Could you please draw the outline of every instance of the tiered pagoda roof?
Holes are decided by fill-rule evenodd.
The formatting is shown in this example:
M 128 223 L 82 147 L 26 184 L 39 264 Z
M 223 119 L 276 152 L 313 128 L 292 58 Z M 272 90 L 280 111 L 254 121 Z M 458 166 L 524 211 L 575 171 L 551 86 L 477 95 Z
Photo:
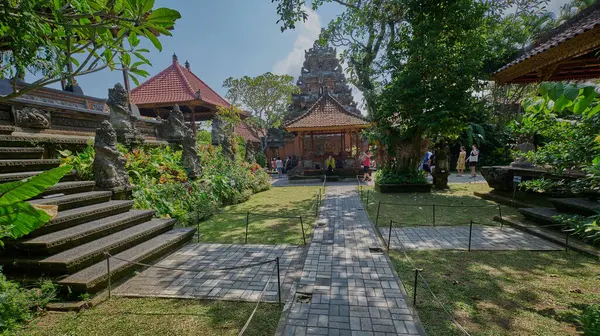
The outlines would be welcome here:
M 139 106 L 143 106 L 153 104 L 169 104 L 201 101 L 214 106 L 228 107 L 229 103 L 192 72 L 188 62 L 182 67 L 178 62 L 178 58 L 174 54 L 172 64 L 131 91 L 131 102 Z
M 525 50 L 523 55 L 500 69 L 493 76 L 494 80 L 501 84 L 515 84 L 548 81 L 576 80 L 596 78 L 600 77 L 600 58 L 598 54 L 600 50 L 600 1 L 596 1 L 593 5 L 585 9 L 574 17 L 536 41 L 532 46 Z
M 366 128 L 370 122 L 360 114 L 353 113 L 349 111 L 328 92 L 326 91 L 307 111 L 298 117 L 286 123 L 285 128 L 288 132 L 301 131 L 330 131 L 350 129 L 357 129 Z

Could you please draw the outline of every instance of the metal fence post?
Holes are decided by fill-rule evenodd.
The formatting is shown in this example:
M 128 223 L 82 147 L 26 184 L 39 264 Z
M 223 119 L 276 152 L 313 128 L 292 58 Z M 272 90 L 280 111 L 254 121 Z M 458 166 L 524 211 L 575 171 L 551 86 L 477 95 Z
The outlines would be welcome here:
M 434 203 L 432 206 L 433 212 L 432 210 L 433 216 L 433 226 L 437 225 L 436 224 L 436 206 Z
M 566 236 L 565 245 L 565 252 L 568 252 L 569 246 L 569 235 L 567 232 Z
M 413 291 L 413 305 L 416 306 L 417 288 L 418 275 L 421 270 L 422 272 L 422 269 L 419 269 L 415 268 L 414 288 Z
M 468 249 L 469 253 L 471 250 L 471 246 L 472 230 L 473 222 L 471 219 L 470 223 L 469 234 Z
M 279 257 L 276 257 L 277 276 L 278 292 L 278 298 L 279 306 L 281 307 L 282 302 L 281 301 L 281 289 L 280 276 L 280 272 Z
M 303 221 L 302 216 L 299 217 L 301 226 L 302 234 L 304 245 L 306 245 L 305 230 L 304 232 Z
M 319 204 L 320 192 L 318 196 L 317 194 L 316 200 L 315 215 L 315 217 L 318 217 Z
M 248 241 L 248 237 L 249 221 L 249 217 L 250 213 L 251 212 L 247 211 L 246 222 L 246 226 L 245 239 L 245 243 L 246 245 Z
M 197 241 L 199 244 L 200 236 L 200 221 L 198 221 L 197 226 Z
M 378 224 L 378 222 L 380 210 L 381 201 L 378 201 L 378 204 L 376 218 L 376 227 Z
M 388 238 L 387 249 L 389 253 L 391 241 L 391 235 L 393 220 L 390 220 L 390 223 L 388 235 Z
M 367 190 L 366 201 L 366 209 L 368 212 L 369 202 L 369 196 L 370 190 Z
M 107 253 L 105 253 L 107 263 L 107 267 L 108 289 L 108 297 L 110 300 L 111 296 L 111 282 L 110 263 L 110 255 Z

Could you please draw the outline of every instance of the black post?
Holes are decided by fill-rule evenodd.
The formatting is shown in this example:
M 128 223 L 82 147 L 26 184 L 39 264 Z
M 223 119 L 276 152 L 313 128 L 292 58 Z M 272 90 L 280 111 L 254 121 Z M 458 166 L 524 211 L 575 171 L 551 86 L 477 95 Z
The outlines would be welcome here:
M 378 224 L 378 221 L 380 210 L 381 201 L 378 201 L 378 204 L 376 218 L 376 228 Z
M 198 220 L 197 227 L 197 241 L 199 244 L 200 234 L 200 223 Z
M 470 224 L 469 235 L 468 248 L 469 253 L 471 250 L 471 246 L 472 230 L 473 222 L 471 219 Z
M 432 206 L 433 212 L 432 210 L 433 216 L 433 226 L 435 226 L 436 220 L 436 206 L 434 203 Z
M 301 226 L 302 234 L 304 245 L 306 245 L 305 233 L 303 225 L 303 220 L 301 215 L 300 218 L 299 216 Z
M 249 221 L 249 217 L 250 213 L 251 212 L 247 211 L 246 221 L 246 225 L 245 240 L 245 244 L 247 244 L 248 238 Z
M 565 252 L 568 252 L 569 247 L 568 242 L 569 244 L 569 235 L 567 232 L 566 236 L 565 245 Z
M 503 227 L 503 221 L 501 207 L 502 206 L 498 205 L 499 215 L 500 216 L 501 230 Z
M 390 223 L 388 235 L 388 238 L 387 249 L 389 253 L 391 241 L 391 235 L 393 220 L 390 220 Z
M 421 270 L 422 272 L 422 269 L 415 269 L 414 287 L 413 294 L 413 305 L 416 306 L 417 288 L 418 275 Z
M 110 256 L 107 252 L 106 254 L 107 268 L 107 272 L 108 290 L 108 297 L 110 300 L 111 296 L 111 282 L 110 263 Z
M 368 212 L 369 200 L 369 194 L 370 190 L 367 190 L 366 203 L 366 209 Z
M 279 257 L 276 257 L 277 276 L 278 290 L 278 298 L 279 306 L 281 307 L 282 302 L 281 301 L 281 291 L 280 276 L 280 272 Z

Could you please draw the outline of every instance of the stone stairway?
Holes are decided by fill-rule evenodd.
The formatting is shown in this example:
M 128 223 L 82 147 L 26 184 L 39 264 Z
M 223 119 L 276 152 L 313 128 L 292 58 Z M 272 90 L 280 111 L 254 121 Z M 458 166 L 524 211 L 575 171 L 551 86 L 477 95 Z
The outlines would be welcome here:
M 581 198 L 557 198 L 549 200 L 554 207 L 519 208 L 519 211 L 524 217 L 540 224 L 550 225 L 553 224 L 559 224 L 555 217 L 562 214 L 578 214 L 584 216 L 590 216 L 596 214 L 600 211 L 600 204 L 599 202 Z
M 111 200 L 112 192 L 95 190 L 95 181 L 76 181 L 76 174 L 68 174 L 60 182 L 29 202 L 36 204 L 58 205 L 59 210 L 58 215 L 44 226 L 27 236 L 15 241 L 6 241 L 6 246 L 0 253 L 0 264 L 6 274 L 33 278 L 43 276 L 50 277 L 73 293 L 95 292 L 105 287 L 107 280 L 107 268 L 104 253 L 108 252 L 119 258 L 141 262 L 157 258 L 182 245 L 190 240 L 195 232 L 195 228 L 174 228 L 175 220 L 153 218 L 154 210 L 132 210 L 133 200 Z M 0 142 L 0 183 L 19 180 L 33 176 L 43 171 L 56 167 L 60 164 L 60 160 L 44 158 L 45 148 L 23 144 L 22 140 L 16 139 L 12 144 L 10 135 L 4 135 Z M 112 259 L 110 267 L 112 280 L 130 274 L 133 269 L 131 264 Z

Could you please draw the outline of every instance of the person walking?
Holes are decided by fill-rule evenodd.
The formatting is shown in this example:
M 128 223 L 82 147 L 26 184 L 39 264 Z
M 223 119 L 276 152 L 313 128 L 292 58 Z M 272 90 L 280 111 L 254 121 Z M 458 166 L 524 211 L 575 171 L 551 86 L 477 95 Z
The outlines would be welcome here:
M 327 175 L 330 176 L 333 174 L 333 171 L 336 167 L 335 158 L 334 160 L 330 154 L 325 164 L 327 169 Z
M 282 178 L 283 162 L 280 158 L 281 157 L 277 157 L 276 163 L 276 167 L 278 175 L 278 177 Z
M 291 158 L 288 156 L 286 159 L 286 160 L 284 164 L 283 169 L 284 173 L 287 173 L 291 168 Z
M 463 146 L 461 146 L 456 168 L 458 173 L 457 175 L 458 177 L 462 177 L 465 169 L 466 157 L 466 148 Z
M 364 174 L 363 178 L 363 182 L 366 182 L 371 180 L 370 171 L 371 163 L 371 159 L 372 155 L 370 151 L 368 149 L 367 151 L 364 155 L 363 164 L 363 170 Z
M 478 163 L 479 151 L 475 143 L 472 147 L 472 149 L 468 158 L 469 165 L 471 173 L 471 177 L 476 177 L 476 167 Z

